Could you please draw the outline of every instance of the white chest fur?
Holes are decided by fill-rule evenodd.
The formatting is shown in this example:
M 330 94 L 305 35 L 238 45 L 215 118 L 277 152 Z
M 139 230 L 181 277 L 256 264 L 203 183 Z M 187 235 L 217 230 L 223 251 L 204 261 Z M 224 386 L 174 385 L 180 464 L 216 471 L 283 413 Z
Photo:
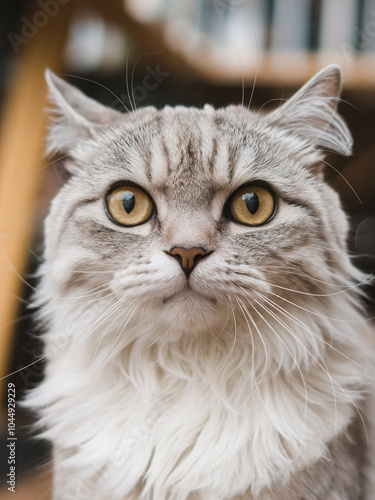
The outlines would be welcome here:
M 234 498 L 249 490 L 254 496 L 278 482 L 286 482 L 293 473 L 325 456 L 327 443 L 345 427 L 355 412 L 363 370 L 354 362 L 348 362 L 349 349 L 341 345 L 341 353 L 334 349 L 315 359 L 308 368 L 292 368 L 288 371 L 276 366 L 269 358 L 261 376 L 252 369 L 255 359 L 251 341 L 239 331 L 237 342 L 232 346 L 210 336 L 186 339 L 180 344 L 152 344 L 138 337 L 123 348 L 115 348 L 113 343 L 118 335 L 102 327 L 96 333 L 106 331 L 106 340 L 101 339 L 100 360 L 93 336 L 70 337 L 49 362 L 46 381 L 31 395 L 30 404 L 44 408 L 42 418 L 47 429 L 45 435 L 53 441 L 57 454 L 59 476 L 75 500 L 86 498 L 123 500 L 128 498 L 185 500 L 193 498 L 212 499 Z M 47 352 L 55 350 L 55 344 L 47 340 Z M 48 339 L 56 338 L 52 332 Z

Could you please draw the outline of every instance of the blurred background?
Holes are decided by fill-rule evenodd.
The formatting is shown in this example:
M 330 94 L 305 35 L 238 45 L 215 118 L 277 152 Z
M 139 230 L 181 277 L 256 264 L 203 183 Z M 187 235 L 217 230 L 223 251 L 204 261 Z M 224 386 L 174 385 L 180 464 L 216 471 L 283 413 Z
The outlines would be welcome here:
M 338 190 L 351 222 L 349 246 L 357 265 L 370 275 L 375 267 L 375 0 L 28 0 L 2 0 L 0 10 L 0 339 L 0 498 L 49 499 L 48 459 L 50 451 L 47 444 L 29 439 L 31 417 L 19 407 L 16 414 L 17 458 L 16 495 L 7 491 L 8 456 L 7 439 L 7 384 L 15 383 L 17 399 L 42 378 L 43 372 L 38 328 L 32 321 L 28 307 L 32 290 L 36 286 L 35 271 L 42 258 L 42 221 L 48 211 L 50 201 L 64 180 L 59 158 L 43 158 L 43 143 L 46 125 L 46 91 L 43 72 L 47 66 L 96 99 L 123 112 L 147 105 L 181 104 L 196 107 L 208 103 L 217 107 L 233 103 L 252 103 L 253 109 L 270 109 L 289 96 L 316 72 L 329 63 L 341 63 L 344 77 L 344 93 L 340 109 L 354 135 L 355 147 L 351 159 L 329 156 L 326 179 Z M 369 315 L 374 316 L 373 287 L 369 287 Z

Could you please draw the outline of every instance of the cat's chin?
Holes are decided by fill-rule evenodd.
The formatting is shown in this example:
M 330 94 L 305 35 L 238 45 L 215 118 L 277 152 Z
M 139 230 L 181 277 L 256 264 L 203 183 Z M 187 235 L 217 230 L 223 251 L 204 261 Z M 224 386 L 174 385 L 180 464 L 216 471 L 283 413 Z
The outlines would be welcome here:
M 161 315 L 164 322 L 175 330 L 187 332 L 199 332 L 209 329 L 215 329 L 222 323 L 221 312 L 222 309 L 215 298 L 206 296 L 188 286 L 174 294 L 162 299 Z

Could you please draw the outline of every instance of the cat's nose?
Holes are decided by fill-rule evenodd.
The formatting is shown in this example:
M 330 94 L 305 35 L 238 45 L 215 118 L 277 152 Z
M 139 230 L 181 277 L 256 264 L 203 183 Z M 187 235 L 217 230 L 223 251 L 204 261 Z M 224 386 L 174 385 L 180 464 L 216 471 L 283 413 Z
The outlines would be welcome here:
M 175 246 L 177 247 L 171 247 L 171 251 L 165 252 L 178 260 L 187 278 L 188 278 L 196 265 L 201 259 L 212 253 L 201 247 L 184 248 Z

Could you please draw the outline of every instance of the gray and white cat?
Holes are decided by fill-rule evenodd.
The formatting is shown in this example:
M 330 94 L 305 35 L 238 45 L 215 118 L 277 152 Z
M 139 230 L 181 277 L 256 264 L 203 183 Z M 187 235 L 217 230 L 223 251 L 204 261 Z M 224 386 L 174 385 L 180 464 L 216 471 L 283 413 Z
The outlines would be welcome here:
M 336 111 L 341 80 L 339 67 L 329 66 L 314 77 L 286 103 L 269 114 L 254 113 L 239 105 L 216 110 L 208 105 L 201 109 L 180 107 L 158 110 L 148 107 L 125 115 L 96 103 L 48 71 L 47 80 L 55 111 L 48 141 L 48 151 L 68 154 L 66 168 L 72 174 L 52 203 L 45 229 L 45 261 L 37 300 L 46 329 L 44 340 L 48 363 L 44 382 L 29 395 L 27 404 L 39 412 L 44 436 L 54 444 L 54 500 L 374 500 L 374 465 L 370 446 L 374 442 L 369 393 L 372 386 L 371 351 L 365 338 L 366 323 L 358 284 L 363 276 L 352 266 L 346 250 L 347 222 L 337 195 L 323 179 L 322 165 L 327 150 L 349 156 L 353 142 L 347 127 Z

